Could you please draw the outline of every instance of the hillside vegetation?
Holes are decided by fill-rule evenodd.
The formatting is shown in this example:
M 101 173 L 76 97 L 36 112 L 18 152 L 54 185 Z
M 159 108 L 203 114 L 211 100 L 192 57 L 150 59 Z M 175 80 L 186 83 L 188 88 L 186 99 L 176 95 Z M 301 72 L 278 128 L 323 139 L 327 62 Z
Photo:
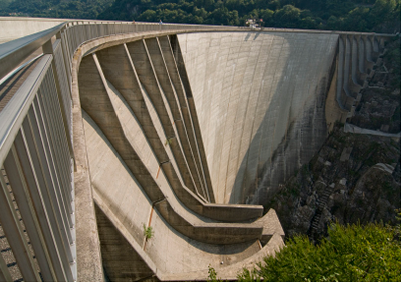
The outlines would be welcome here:
M 0 16 L 23 16 L 36 17 L 59 18 L 91 19 L 96 19 L 99 15 L 102 12 L 112 4 L 114 0 L 0 0 Z
M 169 1 L 161 0 L 116 0 L 111 7 L 103 12 L 99 17 L 105 19 L 116 19 L 150 21 L 157 21 L 161 19 L 166 22 L 173 22 L 207 24 L 244 25 L 246 20 L 250 18 L 263 19 L 262 26 L 297 28 L 328 29 L 364 31 L 370 31 L 376 28 L 382 29 L 393 24 L 400 16 L 400 0 L 365 0 L 361 1 L 341 0 L 324 0 L 320 1 L 302 0 L 223 0 L 196 0 L 192 1 L 178 0 Z
M 316 29 L 392 32 L 399 31 L 400 27 L 400 0 L 323 0 L 319 1 L 305 0 L 181 0 L 69 0 L 0 0 L 0 15 L 4 16 L 11 15 L 44 17 L 118 20 L 157 21 L 162 20 L 166 22 L 204 24 L 244 25 L 247 19 L 258 19 L 262 26 Z

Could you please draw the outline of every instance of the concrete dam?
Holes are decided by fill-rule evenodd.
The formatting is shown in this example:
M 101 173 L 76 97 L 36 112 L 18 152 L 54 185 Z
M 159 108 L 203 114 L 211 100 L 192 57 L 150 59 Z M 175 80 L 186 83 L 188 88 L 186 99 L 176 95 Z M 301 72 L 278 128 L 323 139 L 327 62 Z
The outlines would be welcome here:
M 88 41 L 79 38 L 80 34 L 90 34 L 91 28 L 84 29 L 84 24 L 69 25 L 77 31 L 73 36 L 63 29 L 53 39 L 53 52 L 46 52 L 50 45 L 43 46 L 44 54 L 54 54 L 55 89 L 71 93 L 71 104 L 60 98 L 60 124 L 70 110 L 71 121 L 74 197 L 76 230 L 76 248 L 64 259 L 59 254 L 60 267 L 50 258 L 49 277 L 64 277 L 68 280 L 115 281 L 159 280 L 168 281 L 206 280 L 210 264 L 222 279 L 234 279 L 242 267 L 250 267 L 267 255 L 272 255 L 283 246 L 284 231 L 274 210 L 262 207 L 298 169 L 316 154 L 336 121 L 343 121 L 352 114 L 359 97 L 358 92 L 384 45 L 385 37 L 373 34 L 271 29 L 260 31 L 226 27 L 182 26 L 153 26 L 147 29 L 137 22 L 135 31 L 90 36 Z M 33 101 L 33 110 L 26 110 L 30 125 L 42 111 L 44 116 L 46 105 Z M 4 174 L 10 181 L 1 185 L 13 191 L 18 183 L 12 180 L 10 160 L 4 164 Z M 31 126 L 22 123 L 23 139 L 28 137 Z M 57 58 L 57 49 L 64 52 L 65 69 Z M 67 271 L 63 260 L 76 265 Z M 47 105 L 56 105 L 57 98 L 51 98 Z M 40 98 L 47 93 L 38 91 Z M 56 129 L 61 137 L 63 130 Z M 41 263 L 38 272 L 42 273 Z

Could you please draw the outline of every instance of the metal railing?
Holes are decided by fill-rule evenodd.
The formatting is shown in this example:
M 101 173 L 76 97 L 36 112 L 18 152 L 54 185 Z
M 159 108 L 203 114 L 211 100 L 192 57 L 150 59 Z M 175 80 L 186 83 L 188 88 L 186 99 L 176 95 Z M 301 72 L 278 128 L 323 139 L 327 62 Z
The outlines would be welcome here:
M 91 39 L 115 34 L 148 31 L 160 31 L 186 29 L 219 29 L 215 26 L 207 26 L 151 23 L 106 22 L 76 21 L 66 23 L 38 33 L 0 45 L 0 87 L 8 82 L 22 70 L 30 68 L 20 80 L 20 87 L 14 86 L 5 91 L 14 91 L 11 99 L 0 112 L 0 165 L 1 169 L 0 180 L 0 232 L 4 233 L 3 237 L 11 258 L 0 254 L 0 281 L 8 281 L 23 278 L 24 281 L 77 281 L 77 270 L 75 241 L 74 192 L 74 155 L 72 143 L 72 122 L 71 69 L 74 53 L 78 46 Z M 18 69 L 15 69 L 38 48 L 42 48 L 43 54 Z M 18 266 L 17 272 L 11 271 L 10 266 Z

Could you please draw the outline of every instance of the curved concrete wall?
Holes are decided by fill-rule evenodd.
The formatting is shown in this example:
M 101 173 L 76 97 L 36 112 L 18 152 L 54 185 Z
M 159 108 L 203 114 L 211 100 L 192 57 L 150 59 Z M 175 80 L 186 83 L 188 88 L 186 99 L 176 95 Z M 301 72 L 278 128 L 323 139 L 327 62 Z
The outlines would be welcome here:
M 196 33 L 178 35 L 179 46 L 186 69 L 192 92 L 204 144 L 216 201 L 220 203 L 263 203 L 267 196 L 297 168 L 308 161 L 318 149 L 326 137 L 326 124 L 324 116 L 324 104 L 328 88 L 331 81 L 338 40 L 338 34 L 279 33 L 255 32 L 234 33 L 230 32 Z

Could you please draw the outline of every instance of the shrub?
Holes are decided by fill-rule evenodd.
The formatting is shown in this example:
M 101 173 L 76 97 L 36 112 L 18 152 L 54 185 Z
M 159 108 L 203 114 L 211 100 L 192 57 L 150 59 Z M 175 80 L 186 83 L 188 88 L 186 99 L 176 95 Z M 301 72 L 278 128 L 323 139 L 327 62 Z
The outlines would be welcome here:
M 144 235 L 146 239 L 146 240 L 150 239 L 154 236 L 154 232 L 152 227 L 151 226 L 147 227 L 145 226 L 147 225 L 143 224 L 144 234 Z
M 266 257 L 263 262 L 259 263 L 257 268 L 251 270 L 245 269 L 238 275 L 239 281 L 258 281 L 262 278 L 266 281 L 401 281 L 401 247 L 396 228 L 388 227 L 378 224 L 369 224 L 363 227 L 359 224 L 343 226 L 337 223 L 331 225 L 328 231 L 328 238 L 323 240 L 317 245 L 312 244 L 306 236 L 294 236 L 280 252 L 276 254 L 276 258 Z

